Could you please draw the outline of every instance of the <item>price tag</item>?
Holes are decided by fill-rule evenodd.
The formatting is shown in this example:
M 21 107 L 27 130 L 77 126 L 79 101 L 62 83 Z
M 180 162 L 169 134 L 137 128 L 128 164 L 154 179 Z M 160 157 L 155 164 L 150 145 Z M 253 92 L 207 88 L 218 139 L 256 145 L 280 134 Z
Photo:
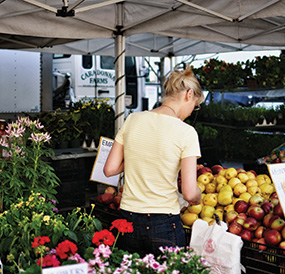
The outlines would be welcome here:
M 86 263 L 79 263 L 81 264 L 76 264 L 61 266 L 57 267 L 47 268 L 42 269 L 42 274 L 76 274 L 88 274 L 88 264 Z
M 276 164 L 268 164 L 267 166 L 271 177 L 275 187 L 278 197 L 280 203 L 283 211 L 284 217 L 285 215 L 285 163 L 278 163 Z

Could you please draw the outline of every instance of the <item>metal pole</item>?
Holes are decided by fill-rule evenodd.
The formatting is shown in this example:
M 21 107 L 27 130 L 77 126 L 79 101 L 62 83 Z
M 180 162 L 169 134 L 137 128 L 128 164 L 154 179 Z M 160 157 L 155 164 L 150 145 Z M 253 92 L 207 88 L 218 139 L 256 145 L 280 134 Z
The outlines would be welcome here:
M 125 106 L 125 38 L 120 30 L 123 25 L 123 4 L 117 4 L 117 27 L 118 31 L 115 37 L 115 135 L 122 126 L 124 122 Z

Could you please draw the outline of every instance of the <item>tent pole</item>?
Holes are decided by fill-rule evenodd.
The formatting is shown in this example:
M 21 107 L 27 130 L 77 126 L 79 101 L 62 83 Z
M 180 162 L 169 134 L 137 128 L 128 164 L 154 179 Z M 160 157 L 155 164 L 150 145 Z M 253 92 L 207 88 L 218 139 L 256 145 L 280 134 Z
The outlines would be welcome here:
M 122 13 L 122 9 L 123 7 L 121 3 L 117 5 L 118 8 L 117 13 L 118 11 L 117 23 L 118 23 L 117 27 L 119 31 L 116 33 L 115 40 L 115 98 L 115 135 L 122 126 L 124 122 L 125 106 L 125 49 L 126 45 L 124 36 L 122 32 L 120 32 L 120 28 L 123 22 Z

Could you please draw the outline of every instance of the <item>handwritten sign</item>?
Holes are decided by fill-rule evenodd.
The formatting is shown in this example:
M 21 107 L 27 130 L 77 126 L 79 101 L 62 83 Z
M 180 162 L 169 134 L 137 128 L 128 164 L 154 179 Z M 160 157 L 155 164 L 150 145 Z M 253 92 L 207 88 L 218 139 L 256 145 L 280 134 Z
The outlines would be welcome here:
M 76 264 L 61 266 L 57 267 L 47 268 L 42 269 L 42 274 L 88 274 L 88 264 L 86 263 L 79 263 L 81 264 Z
M 108 177 L 104 176 L 103 170 L 104 166 L 114 142 L 114 140 L 104 137 L 100 137 L 100 141 L 98 150 L 97 154 L 92 171 L 90 179 L 92 181 L 100 182 L 101 183 L 114 186 L 118 186 L 119 182 L 120 176 L 119 174 L 114 176 Z
M 280 203 L 285 217 L 285 163 L 279 163 L 277 164 L 268 164 L 267 166 L 271 177 L 275 187 L 278 197 Z

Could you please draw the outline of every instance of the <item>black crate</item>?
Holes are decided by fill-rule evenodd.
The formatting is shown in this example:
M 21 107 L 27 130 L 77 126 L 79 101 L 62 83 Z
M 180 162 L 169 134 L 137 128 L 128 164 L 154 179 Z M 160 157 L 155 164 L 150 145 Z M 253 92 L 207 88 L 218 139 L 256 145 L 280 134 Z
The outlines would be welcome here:
M 249 241 L 243 240 L 244 243 L 242 248 L 241 255 L 241 261 L 242 265 L 246 268 L 246 274 L 250 273 L 255 274 L 285 274 L 285 250 L 277 247 L 269 247 L 267 246 L 266 250 L 261 250 L 259 247 L 265 246 L 264 245 Z

